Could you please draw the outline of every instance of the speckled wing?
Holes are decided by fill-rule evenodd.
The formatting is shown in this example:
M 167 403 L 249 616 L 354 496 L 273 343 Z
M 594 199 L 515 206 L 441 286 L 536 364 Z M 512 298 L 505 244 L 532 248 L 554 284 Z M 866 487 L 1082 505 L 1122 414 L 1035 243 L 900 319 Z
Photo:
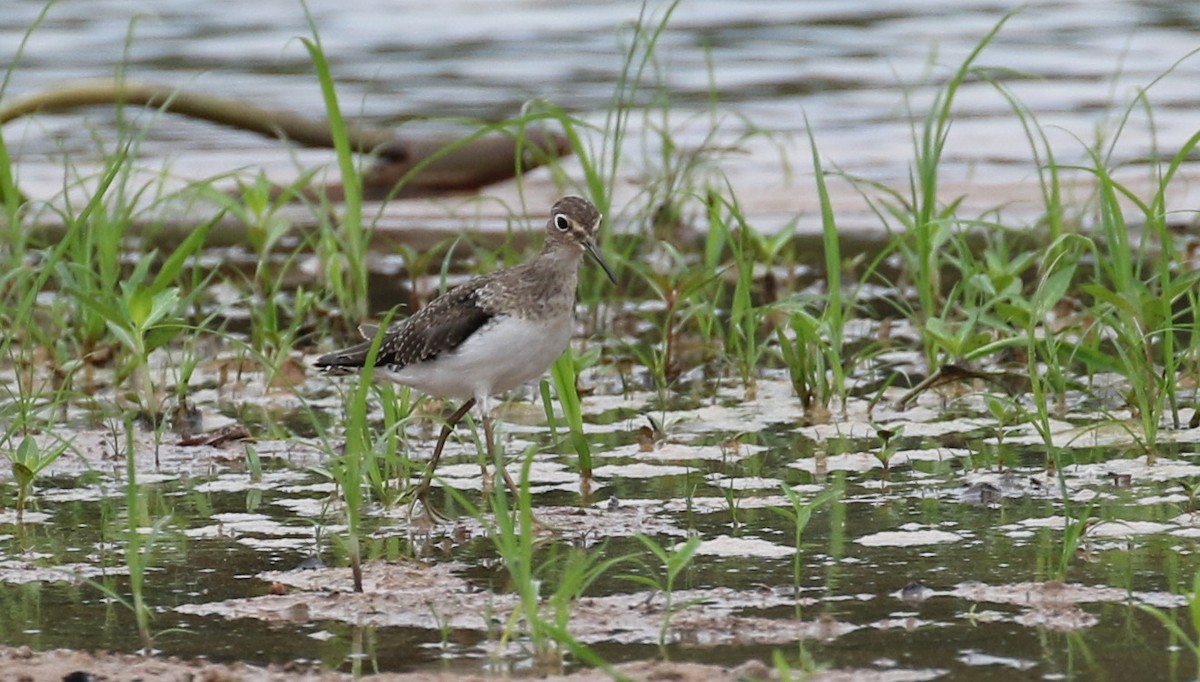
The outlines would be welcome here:
M 495 316 L 495 312 L 483 299 L 487 297 L 482 294 L 487 281 L 476 280 L 454 288 L 436 299 L 411 317 L 393 324 L 382 339 L 375 366 L 396 369 L 418 362 L 429 361 L 441 354 L 453 350 Z M 334 373 L 350 371 L 362 367 L 368 356 L 372 342 L 368 340 L 349 348 L 325 355 L 317 359 L 314 365 Z

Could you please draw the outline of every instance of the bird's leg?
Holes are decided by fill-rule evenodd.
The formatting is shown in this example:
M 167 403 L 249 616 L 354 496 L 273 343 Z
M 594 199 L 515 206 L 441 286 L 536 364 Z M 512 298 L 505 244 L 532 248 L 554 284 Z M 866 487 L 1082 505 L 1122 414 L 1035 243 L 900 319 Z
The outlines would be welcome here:
M 493 434 L 493 428 L 490 416 L 485 413 L 483 417 L 484 430 L 488 445 L 488 456 L 495 462 L 495 466 L 500 472 L 504 479 L 506 486 L 513 496 L 510 509 L 515 513 L 521 506 L 520 487 L 507 471 L 501 456 L 497 459 L 498 450 L 495 446 Z M 542 521 L 530 511 L 530 517 L 534 529 L 557 531 L 554 527 Z
M 482 418 L 488 459 L 492 460 L 504 479 L 506 486 L 511 493 L 513 498 L 511 510 L 515 511 L 519 509 L 521 504 L 520 488 L 516 481 L 511 477 L 504 465 L 502 455 L 495 441 L 493 425 L 486 400 L 480 401 L 484 408 L 482 412 Z M 555 530 L 552 526 L 544 523 L 530 512 L 530 516 L 534 528 L 538 529 Z
M 493 461 L 495 466 L 500 472 L 504 479 L 506 485 L 516 499 L 519 495 L 520 489 L 507 471 L 501 458 L 497 458 L 497 450 L 495 445 L 492 422 L 489 414 L 484 414 L 482 418 L 487 448 L 488 458 Z
M 435 517 L 437 512 L 433 512 L 428 500 L 433 475 L 445 445 L 455 426 L 476 403 L 475 399 L 471 398 L 464 402 L 449 418 L 444 424 L 433 453 L 421 481 L 415 491 L 415 499 L 420 502 L 426 511 Z
M 492 492 L 494 478 L 492 474 L 488 469 L 488 465 L 489 461 L 494 461 L 490 419 L 486 412 L 486 406 L 482 417 L 482 421 L 484 428 L 484 434 L 485 442 L 484 446 L 485 454 L 479 461 L 481 472 L 481 492 L 486 495 Z

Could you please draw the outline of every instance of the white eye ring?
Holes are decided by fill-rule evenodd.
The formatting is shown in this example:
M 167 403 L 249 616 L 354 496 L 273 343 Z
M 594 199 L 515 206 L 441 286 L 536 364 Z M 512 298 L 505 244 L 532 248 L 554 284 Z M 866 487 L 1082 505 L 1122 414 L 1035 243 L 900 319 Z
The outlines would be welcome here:
M 560 231 L 565 232 L 569 230 L 571 226 L 570 221 L 564 214 L 559 213 L 554 215 L 554 223 L 556 228 Z

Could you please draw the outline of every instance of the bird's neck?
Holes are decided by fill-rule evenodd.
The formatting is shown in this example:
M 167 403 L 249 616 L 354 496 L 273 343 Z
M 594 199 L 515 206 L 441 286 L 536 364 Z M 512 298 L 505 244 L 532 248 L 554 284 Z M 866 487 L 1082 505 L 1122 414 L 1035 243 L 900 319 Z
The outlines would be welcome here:
M 582 257 L 578 250 L 558 247 L 544 250 L 537 256 L 529 262 L 531 278 L 546 283 L 552 280 L 557 282 L 556 288 L 571 290 L 572 295 Z
M 573 274 L 577 272 L 583 255 L 576 249 L 551 244 L 546 246 L 536 258 L 542 268 L 547 268 L 565 274 L 569 273 Z

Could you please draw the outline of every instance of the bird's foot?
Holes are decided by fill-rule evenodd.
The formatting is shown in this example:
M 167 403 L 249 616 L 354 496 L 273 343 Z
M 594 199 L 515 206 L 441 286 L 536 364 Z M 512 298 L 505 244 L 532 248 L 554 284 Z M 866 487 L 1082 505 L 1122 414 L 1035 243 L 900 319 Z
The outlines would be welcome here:
M 417 529 L 426 530 L 443 523 L 447 523 L 451 520 L 435 508 L 429 501 L 427 495 L 421 495 L 416 497 L 409 503 L 408 518 L 411 526 Z M 413 514 L 419 505 L 420 513 Z
M 425 478 L 415 487 L 405 490 L 401 497 L 402 503 L 407 497 L 408 511 L 408 518 L 411 524 L 417 527 L 426 529 L 450 520 L 433 506 L 429 499 L 431 488 L 431 480 Z M 414 513 L 419 506 L 419 513 Z

